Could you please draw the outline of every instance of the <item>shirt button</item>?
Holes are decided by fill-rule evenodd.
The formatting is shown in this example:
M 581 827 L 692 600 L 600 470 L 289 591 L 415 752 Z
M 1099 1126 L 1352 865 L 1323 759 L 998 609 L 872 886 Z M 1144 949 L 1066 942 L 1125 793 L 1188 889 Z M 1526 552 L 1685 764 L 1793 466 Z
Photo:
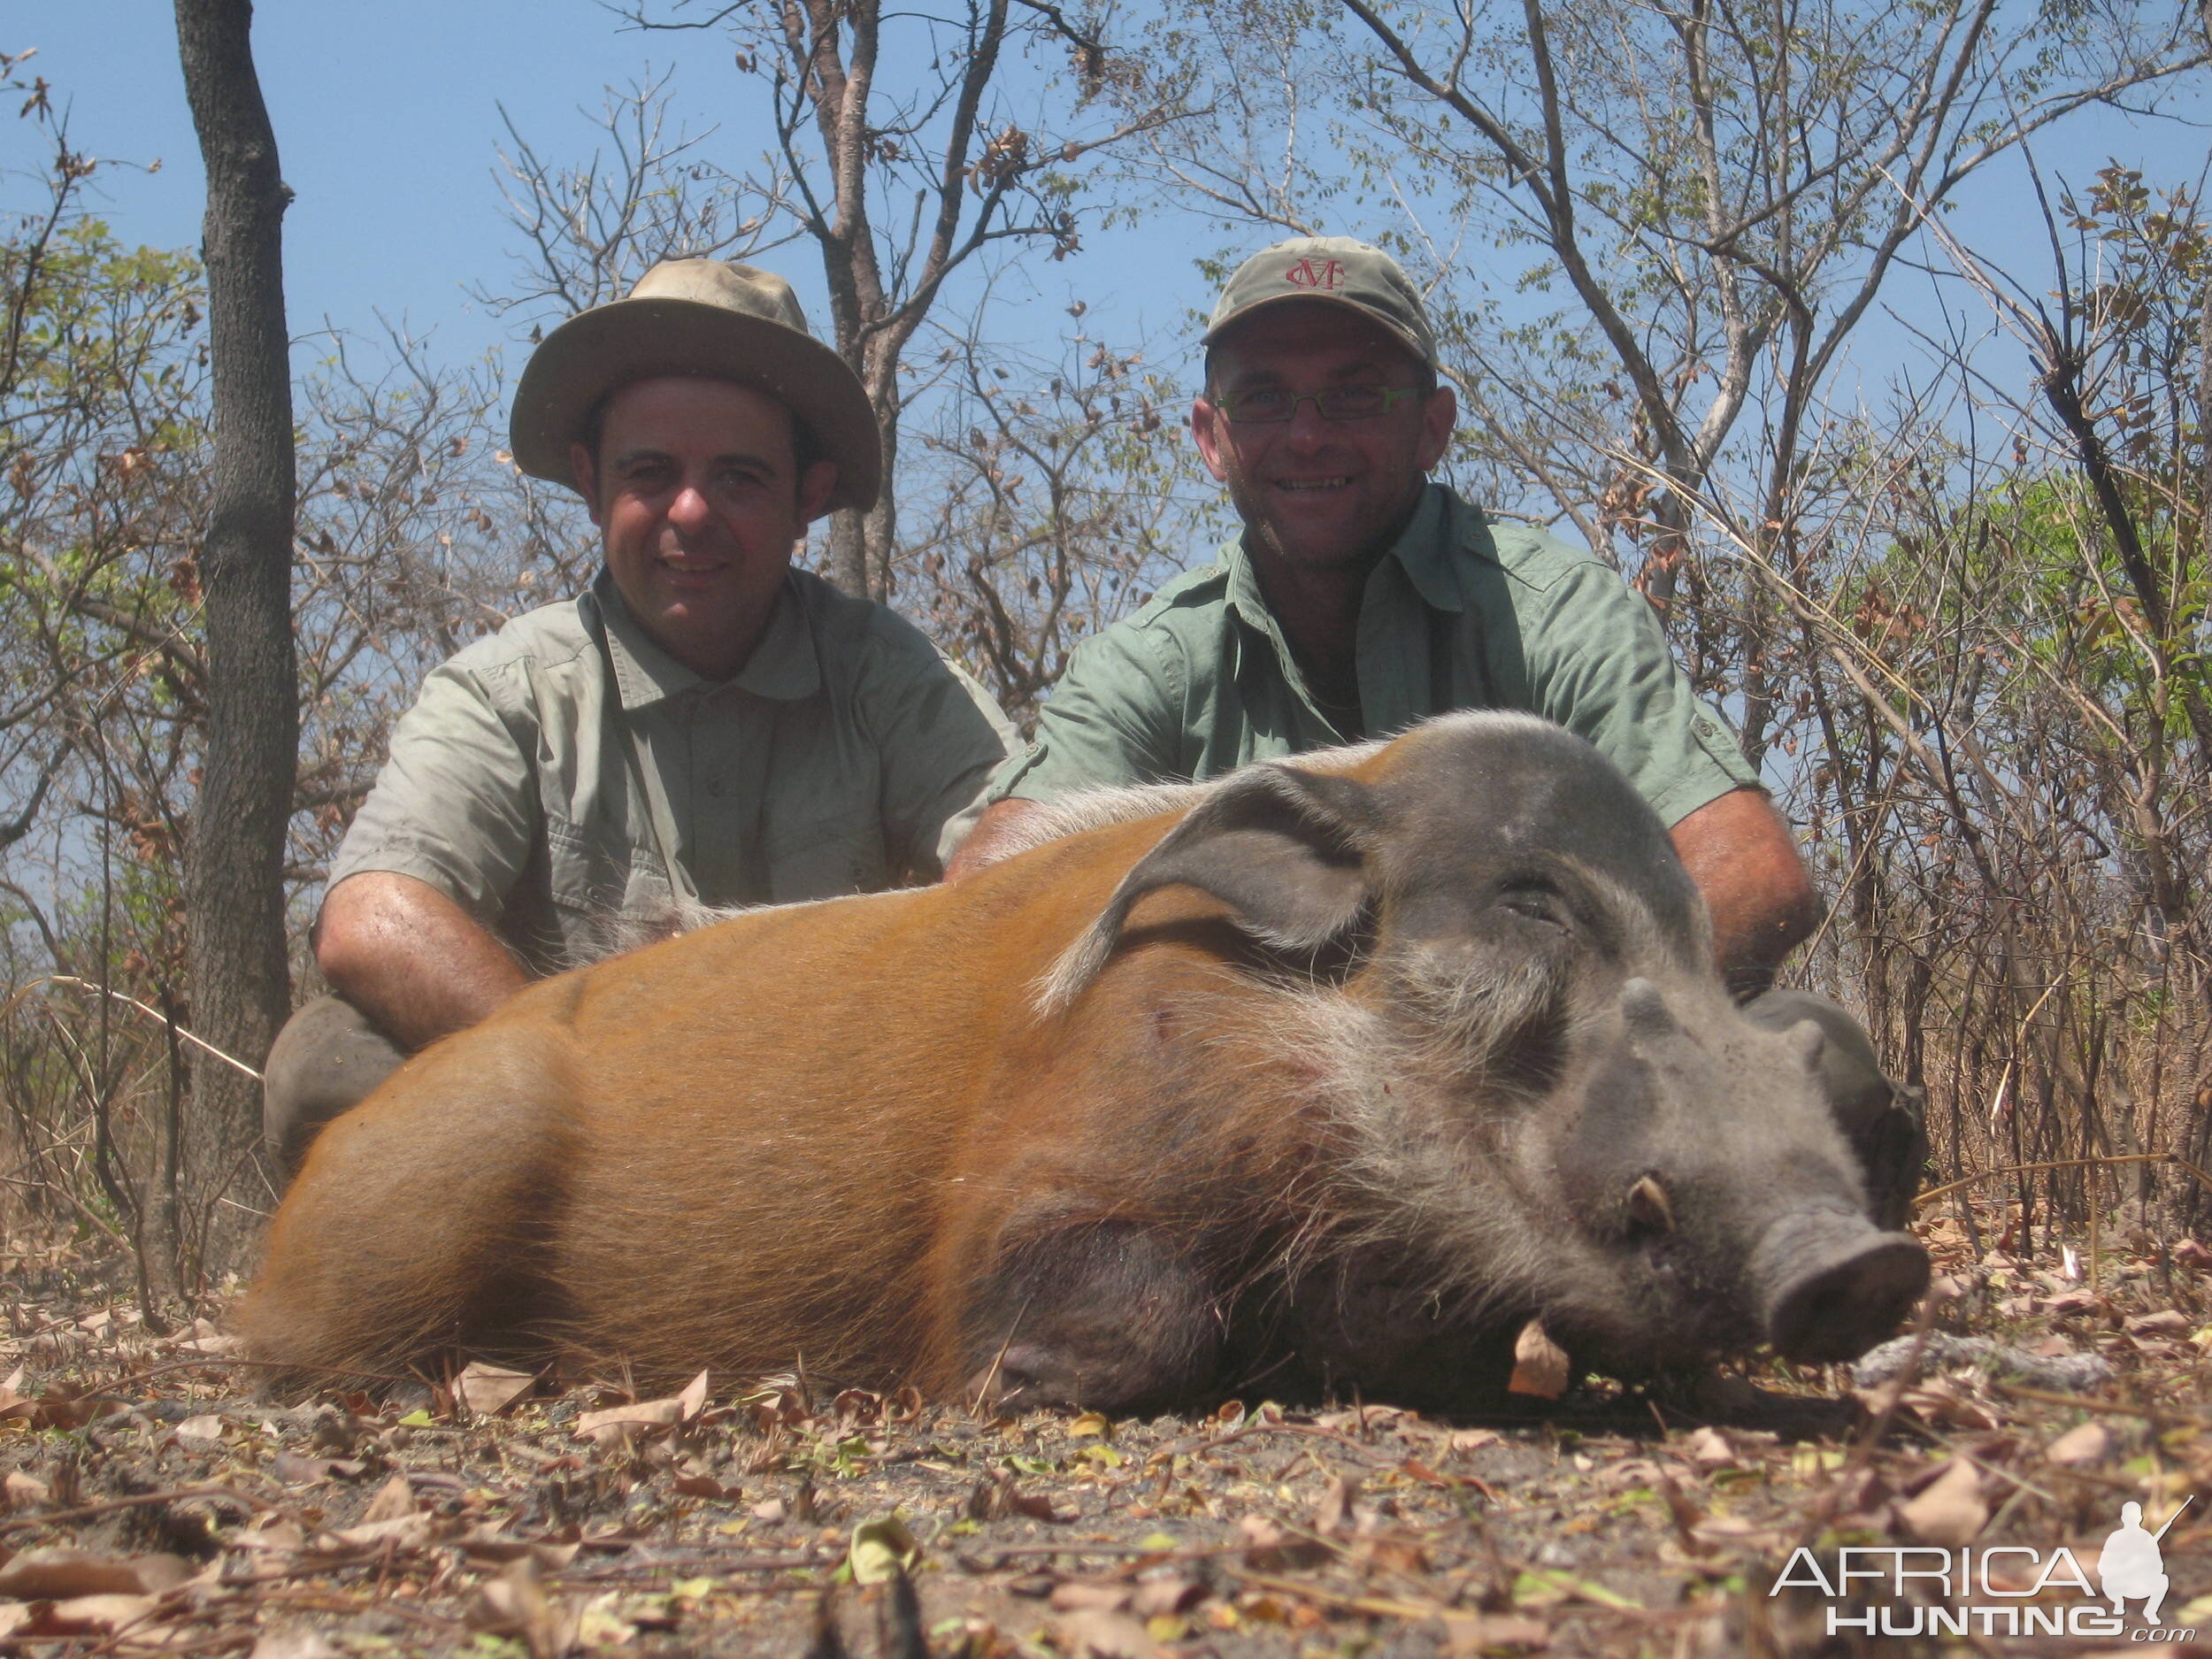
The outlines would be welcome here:
M 726 786 L 723 780 L 717 778 L 708 782 L 707 792 L 710 797 L 720 799 L 725 794 Z

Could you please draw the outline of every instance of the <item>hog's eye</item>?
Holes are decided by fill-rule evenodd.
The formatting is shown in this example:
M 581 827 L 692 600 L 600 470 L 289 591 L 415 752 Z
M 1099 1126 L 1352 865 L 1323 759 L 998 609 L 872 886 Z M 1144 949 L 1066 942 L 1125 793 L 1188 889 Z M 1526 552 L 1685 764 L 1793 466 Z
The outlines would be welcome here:
M 1571 913 L 1559 892 L 1548 882 L 1540 879 L 1510 881 L 1502 886 L 1497 898 L 1500 907 L 1523 917 L 1564 929 L 1571 926 Z

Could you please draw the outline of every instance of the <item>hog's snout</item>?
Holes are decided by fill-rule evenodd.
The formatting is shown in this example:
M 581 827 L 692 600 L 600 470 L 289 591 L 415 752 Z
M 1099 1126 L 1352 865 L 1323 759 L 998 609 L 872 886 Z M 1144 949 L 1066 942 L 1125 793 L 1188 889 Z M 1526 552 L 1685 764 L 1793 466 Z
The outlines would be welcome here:
M 1768 1340 L 1785 1356 L 1801 1361 L 1835 1362 L 1852 1360 L 1893 1333 L 1924 1291 L 1930 1279 L 1930 1263 L 1923 1246 L 1905 1233 L 1879 1232 L 1861 1216 L 1839 1210 L 1811 1210 L 1787 1214 L 1771 1224 L 1755 1247 L 1751 1262 L 1752 1284 Z

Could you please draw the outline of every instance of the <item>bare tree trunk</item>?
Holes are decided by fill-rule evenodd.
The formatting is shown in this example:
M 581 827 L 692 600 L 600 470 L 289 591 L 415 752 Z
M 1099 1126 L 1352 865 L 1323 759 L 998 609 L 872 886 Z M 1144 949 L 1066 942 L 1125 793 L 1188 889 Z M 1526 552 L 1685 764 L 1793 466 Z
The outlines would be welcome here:
M 204 254 L 209 288 L 214 438 L 211 503 L 202 557 L 209 713 L 203 771 L 189 851 L 188 942 L 194 1025 L 205 1039 L 250 1064 L 258 1066 L 289 1007 L 281 871 L 295 776 L 298 719 L 289 592 L 296 490 L 293 417 L 281 267 L 281 219 L 289 199 L 250 52 L 251 0 L 175 0 L 180 59 L 208 180 Z M 259 1090 L 229 1066 L 203 1061 L 194 1066 L 191 1129 L 208 1202 L 258 1138 Z

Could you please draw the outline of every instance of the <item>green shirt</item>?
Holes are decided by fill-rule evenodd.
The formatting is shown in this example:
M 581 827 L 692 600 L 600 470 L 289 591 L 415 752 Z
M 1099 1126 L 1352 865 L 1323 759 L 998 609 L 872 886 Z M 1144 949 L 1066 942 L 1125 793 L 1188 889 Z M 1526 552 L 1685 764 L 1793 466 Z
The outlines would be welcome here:
M 1013 733 L 986 691 L 945 660 L 918 631 L 883 606 L 849 598 L 810 573 L 792 572 L 764 634 L 741 672 L 726 682 L 708 681 L 673 660 L 641 631 L 605 574 L 579 598 L 527 613 L 441 665 L 393 734 L 388 759 L 339 850 L 329 881 L 369 870 L 397 872 L 427 881 L 508 940 L 534 968 L 548 969 L 592 955 L 615 919 L 664 925 L 677 901 L 720 904 L 817 899 L 936 877 Z
M 1135 614 L 1081 644 L 1042 710 L 1034 743 L 1000 769 L 988 796 L 1051 800 L 1085 787 L 1209 779 L 1248 763 L 1395 733 L 1434 713 L 1498 707 L 1537 712 L 1581 734 L 1621 768 L 1669 825 L 1720 795 L 1758 781 L 1722 721 L 1694 695 L 1647 603 L 1600 561 L 1536 530 L 1495 525 L 1446 488 L 1431 485 L 1404 532 L 1371 572 L 1362 599 L 1356 653 L 1361 731 L 1340 729 L 1308 690 L 1240 541 L 1225 543 L 1215 563 L 1177 578 Z

